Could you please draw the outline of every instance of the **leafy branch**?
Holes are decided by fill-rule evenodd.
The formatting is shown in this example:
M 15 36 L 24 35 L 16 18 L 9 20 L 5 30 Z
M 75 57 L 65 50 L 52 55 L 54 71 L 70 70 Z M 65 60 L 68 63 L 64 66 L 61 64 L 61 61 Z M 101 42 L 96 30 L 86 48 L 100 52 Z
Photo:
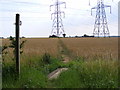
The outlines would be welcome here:
M 15 53 L 16 41 L 14 37 L 10 36 L 9 40 L 11 41 L 9 47 L 14 49 L 13 52 L 15 56 Z M 24 53 L 23 52 L 22 48 L 23 48 L 26 41 L 26 40 L 22 41 L 21 40 L 20 47 L 20 54 Z
M 10 43 L 9 45 L 5 45 L 0 47 L 0 54 L 2 54 L 2 58 L 4 62 L 5 58 L 5 56 L 8 52 L 7 49 L 9 48 L 13 48 L 13 53 L 15 58 L 16 53 L 15 55 L 16 51 L 15 53 L 16 41 L 14 37 L 11 36 L 9 37 Z M 23 52 L 22 48 L 23 48 L 26 41 L 27 40 L 24 40 L 20 42 L 20 54 L 24 53 Z M 15 59 L 14 57 L 13 60 Z
M 2 46 L 0 48 L 0 54 L 2 54 L 2 58 L 4 62 L 5 56 L 8 52 L 5 50 L 9 47 L 6 45 Z

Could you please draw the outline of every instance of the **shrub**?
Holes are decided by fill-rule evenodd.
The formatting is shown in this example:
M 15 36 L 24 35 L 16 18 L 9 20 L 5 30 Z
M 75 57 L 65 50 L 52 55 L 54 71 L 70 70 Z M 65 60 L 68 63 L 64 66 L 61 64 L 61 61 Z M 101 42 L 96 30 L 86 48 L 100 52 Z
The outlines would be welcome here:
M 43 56 L 43 59 L 42 59 L 45 64 L 50 64 L 50 54 L 49 53 L 45 53 Z

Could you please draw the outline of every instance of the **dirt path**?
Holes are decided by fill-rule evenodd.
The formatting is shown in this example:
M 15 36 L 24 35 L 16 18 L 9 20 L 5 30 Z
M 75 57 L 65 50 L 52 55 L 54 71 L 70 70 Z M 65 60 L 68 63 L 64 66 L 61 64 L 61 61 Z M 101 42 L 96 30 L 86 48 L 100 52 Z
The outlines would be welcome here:
M 58 44 L 58 50 L 61 58 L 63 62 L 63 63 L 67 63 L 73 58 L 69 57 L 71 56 L 71 53 L 67 48 L 61 39 L 59 39 Z M 68 68 L 59 68 L 55 70 L 48 75 L 48 79 L 51 80 L 51 79 L 55 79 L 59 76 L 61 72 L 68 70 Z
M 70 57 L 72 56 L 71 52 L 66 46 L 61 39 L 59 39 L 58 44 L 58 50 L 63 62 L 65 63 L 69 62 L 72 58 Z

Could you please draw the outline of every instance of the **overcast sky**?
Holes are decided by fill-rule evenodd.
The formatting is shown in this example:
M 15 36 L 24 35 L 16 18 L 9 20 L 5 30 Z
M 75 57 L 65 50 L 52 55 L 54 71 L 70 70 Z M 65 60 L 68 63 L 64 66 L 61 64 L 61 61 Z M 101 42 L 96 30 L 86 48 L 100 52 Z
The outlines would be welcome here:
M 20 26 L 20 36 L 31 37 L 47 37 L 51 34 L 52 26 L 51 13 L 53 13 L 54 12 L 54 8 L 52 8 L 53 10 L 51 11 L 50 12 L 49 6 L 54 3 L 55 0 L 0 0 L 0 37 L 5 37 L 14 36 L 15 30 L 15 24 L 14 26 L 15 20 L 15 14 L 18 13 L 21 15 L 20 19 L 22 22 L 22 26 Z M 91 8 L 97 5 L 97 0 L 91 0 L 90 7 L 89 4 L 89 0 L 59 0 L 66 2 L 66 4 L 67 8 L 63 8 L 63 6 L 61 6 L 61 10 L 65 12 L 65 18 L 63 18 L 63 23 L 65 32 L 67 36 L 81 36 L 85 34 L 92 35 L 94 27 L 95 17 L 96 13 L 95 11 L 97 10 L 93 10 L 93 14 L 91 17 Z M 109 13 L 109 8 L 104 9 L 106 10 L 106 12 L 107 18 L 110 35 L 118 35 L 118 1 L 120 0 L 113 0 L 113 3 L 112 0 L 104 0 L 104 4 L 111 5 L 112 9 L 112 14 Z

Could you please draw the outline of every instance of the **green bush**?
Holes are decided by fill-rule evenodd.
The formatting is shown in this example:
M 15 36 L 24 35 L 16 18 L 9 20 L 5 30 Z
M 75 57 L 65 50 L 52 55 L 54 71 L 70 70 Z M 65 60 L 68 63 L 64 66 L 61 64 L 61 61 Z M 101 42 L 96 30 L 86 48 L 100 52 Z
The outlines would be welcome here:
M 44 64 L 44 66 L 41 66 L 41 70 L 47 74 L 48 74 L 57 69 L 58 68 L 59 68 L 63 67 L 63 63 L 58 59 L 51 57 L 50 59 L 50 63 L 48 64 Z
M 51 60 L 50 54 L 49 53 L 45 53 L 43 56 L 42 61 L 46 64 L 50 64 Z

